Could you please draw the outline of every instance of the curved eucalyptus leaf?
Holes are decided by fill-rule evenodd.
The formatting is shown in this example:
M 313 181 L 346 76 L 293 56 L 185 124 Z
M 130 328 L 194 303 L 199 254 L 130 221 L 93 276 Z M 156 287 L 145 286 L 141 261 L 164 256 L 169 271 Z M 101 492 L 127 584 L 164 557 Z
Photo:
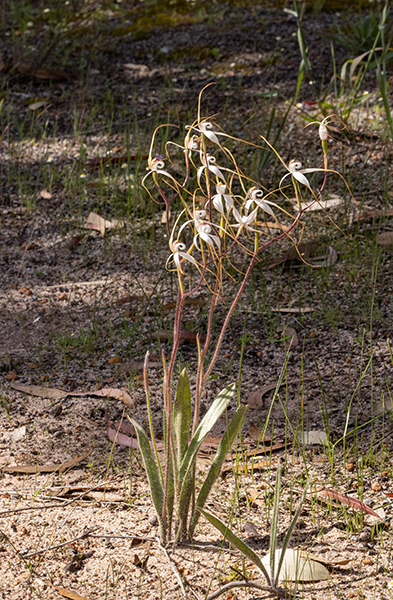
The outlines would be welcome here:
M 247 410 L 247 406 L 240 406 L 236 411 L 227 430 L 222 438 L 211 466 L 198 495 L 196 503 L 196 509 L 202 508 L 204 505 L 213 485 L 220 473 L 221 467 L 227 455 L 230 450 L 235 439 L 241 428 Z M 199 518 L 199 512 L 195 510 L 192 516 L 189 529 L 190 538 L 192 537 L 194 530 Z

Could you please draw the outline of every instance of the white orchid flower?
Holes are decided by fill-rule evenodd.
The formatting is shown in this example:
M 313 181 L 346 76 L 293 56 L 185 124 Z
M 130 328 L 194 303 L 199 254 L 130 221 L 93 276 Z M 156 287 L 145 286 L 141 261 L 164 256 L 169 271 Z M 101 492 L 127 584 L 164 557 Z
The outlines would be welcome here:
M 187 150 L 195 151 L 199 151 L 200 149 L 200 137 L 196 135 L 192 135 L 191 137 L 189 133 L 188 133 L 184 141 L 184 145 Z
M 163 161 L 161 157 L 149 157 L 148 160 L 148 168 L 147 166 L 148 173 L 144 176 L 142 181 L 142 185 L 148 176 L 154 173 L 160 174 L 165 176 L 177 183 L 174 177 L 164 169 L 165 165 L 164 159 Z
M 202 166 L 198 169 L 197 176 L 198 182 L 200 186 L 200 179 L 203 172 L 206 169 L 217 176 L 219 179 L 225 180 L 224 176 L 220 169 L 216 165 L 215 167 L 216 159 L 214 156 L 207 154 L 208 155 L 201 154 L 201 158 Z
M 248 190 L 247 195 L 249 198 L 245 204 L 245 210 L 248 211 L 255 203 L 259 209 L 260 208 L 269 214 L 274 218 L 274 211 L 270 208 L 269 204 L 275 205 L 275 204 L 263 199 L 264 198 L 262 190 L 254 186 Z
M 225 194 L 226 188 L 226 184 L 216 184 L 216 193 L 211 199 L 212 203 L 216 210 L 222 214 L 224 214 L 224 204 L 227 211 L 230 211 L 234 206 L 233 200 L 231 195 Z
M 249 215 L 242 216 L 236 208 L 233 208 L 233 215 L 237 223 L 229 225 L 233 228 L 244 228 L 250 231 L 256 232 L 257 231 L 249 226 L 255 221 L 258 210 L 258 208 L 254 209 Z
M 209 122 L 205 121 L 198 124 L 199 129 L 209 140 L 218 145 L 220 145 L 220 143 L 215 132 L 212 131 L 213 127 L 213 124 Z
M 201 248 L 198 245 L 198 238 L 199 238 L 206 242 L 210 246 L 214 249 L 214 244 L 216 244 L 218 250 L 220 251 L 221 239 L 216 235 L 212 234 L 212 228 L 210 224 L 205 222 L 202 222 L 197 225 L 197 233 L 194 237 L 193 242 L 197 249 L 201 252 Z
M 295 160 L 291 160 L 287 167 L 289 172 L 280 180 L 279 187 L 281 187 L 282 183 L 286 177 L 291 176 L 292 178 L 306 186 L 311 191 L 311 187 L 307 179 L 303 173 L 314 172 L 316 169 L 302 169 L 302 162 Z
M 181 274 L 185 274 L 181 266 L 181 261 L 185 260 L 192 263 L 194 266 L 198 266 L 197 262 L 189 253 L 185 252 L 186 248 L 186 245 L 178 240 L 174 241 L 170 241 L 169 244 L 172 253 L 167 261 L 167 265 L 173 259 L 177 269 Z

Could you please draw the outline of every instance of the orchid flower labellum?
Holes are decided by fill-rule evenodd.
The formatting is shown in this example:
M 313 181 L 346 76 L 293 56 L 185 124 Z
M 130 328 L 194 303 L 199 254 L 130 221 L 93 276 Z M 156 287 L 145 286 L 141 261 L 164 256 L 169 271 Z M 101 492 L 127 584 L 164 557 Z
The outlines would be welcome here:
M 212 132 L 213 124 L 209 122 L 203 122 L 198 125 L 199 129 L 209 140 L 218 145 L 220 145 L 220 143 L 218 139 L 216 133 Z
M 216 244 L 218 250 L 220 250 L 220 238 L 216 235 L 212 234 L 212 226 L 205 222 L 202 222 L 197 225 L 197 233 L 194 237 L 193 243 L 200 252 L 202 250 L 198 245 L 198 238 L 206 242 L 209 246 L 214 247 L 214 244 Z
M 245 208 L 247 211 L 251 208 L 253 204 L 256 204 L 258 208 L 260 208 L 269 214 L 274 217 L 273 211 L 268 204 L 273 204 L 268 201 L 263 199 L 264 198 L 262 190 L 254 186 L 248 190 L 247 195 L 249 198 L 245 204 Z
M 227 211 L 231 210 L 234 206 L 233 200 L 231 195 L 225 194 L 226 188 L 226 184 L 217 184 L 216 187 L 216 195 L 213 196 L 211 200 L 216 210 L 222 214 L 224 214 L 224 204 Z
M 249 215 L 242 216 L 236 208 L 233 208 L 233 215 L 236 221 L 236 224 L 231 224 L 231 228 L 240 228 L 238 229 L 244 228 L 250 231 L 256 231 L 250 227 L 251 223 L 254 223 L 256 216 L 257 216 L 258 208 L 253 210 Z
M 186 248 L 185 244 L 177 240 L 175 241 L 170 241 L 169 245 L 172 252 L 171 256 L 167 259 L 167 266 L 171 259 L 173 259 L 177 269 L 181 274 L 185 274 L 183 270 L 182 271 L 181 261 L 184 260 L 191 262 L 193 265 L 198 266 L 197 262 L 189 253 L 185 252 Z
M 281 187 L 282 183 L 286 177 L 290 176 L 298 182 L 303 184 L 311 190 L 310 184 L 307 179 L 303 174 L 302 169 L 302 163 L 297 160 L 291 160 L 287 167 L 289 172 L 281 179 L 279 186 Z M 309 172 L 306 169 L 305 172 Z
M 205 169 L 212 173 L 222 180 L 226 180 L 224 176 L 220 169 L 215 165 L 216 161 L 215 157 L 209 154 L 205 155 L 201 153 L 201 158 L 202 166 L 198 169 L 197 176 L 199 185 L 200 183 L 200 179 L 202 174 Z

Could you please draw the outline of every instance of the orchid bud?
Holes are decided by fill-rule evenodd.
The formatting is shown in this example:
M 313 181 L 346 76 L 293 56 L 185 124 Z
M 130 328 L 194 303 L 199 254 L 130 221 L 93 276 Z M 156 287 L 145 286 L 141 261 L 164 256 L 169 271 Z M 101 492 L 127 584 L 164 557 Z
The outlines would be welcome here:
M 319 135 L 320 139 L 322 142 L 327 140 L 328 136 L 328 131 L 326 126 L 322 121 L 319 127 Z

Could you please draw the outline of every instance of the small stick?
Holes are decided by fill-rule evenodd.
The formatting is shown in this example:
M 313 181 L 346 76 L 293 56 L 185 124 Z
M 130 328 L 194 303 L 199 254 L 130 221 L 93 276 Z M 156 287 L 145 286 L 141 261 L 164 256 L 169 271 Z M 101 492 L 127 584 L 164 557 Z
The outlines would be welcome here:
M 68 545 L 76 541 L 84 538 L 89 536 L 91 532 L 95 531 L 101 527 L 97 526 L 93 528 L 76 537 L 66 541 L 53 546 L 49 546 L 46 548 L 32 552 L 28 554 L 24 554 L 23 552 L 18 552 L 24 559 L 29 558 L 36 555 L 48 552 L 48 551 L 63 547 Z
M 273 589 L 268 586 L 259 584 L 255 582 L 247 581 L 241 582 L 235 582 L 227 584 L 220 588 L 215 592 L 209 595 L 206 600 L 214 600 L 222 594 L 230 589 L 238 587 L 245 588 L 247 587 L 261 590 L 270 592 L 268 595 L 285 597 L 286 590 L 282 589 Z
M 161 544 L 159 538 L 155 538 L 159 546 L 165 555 L 169 564 L 169 565 L 175 576 L 178 582 L 182 592 L 183 597 L 187 600 L 187 597 L 183 582 L 182 581 L 179 573 L 176 567 L 171 560 L 169 555 L 167 551 Z

